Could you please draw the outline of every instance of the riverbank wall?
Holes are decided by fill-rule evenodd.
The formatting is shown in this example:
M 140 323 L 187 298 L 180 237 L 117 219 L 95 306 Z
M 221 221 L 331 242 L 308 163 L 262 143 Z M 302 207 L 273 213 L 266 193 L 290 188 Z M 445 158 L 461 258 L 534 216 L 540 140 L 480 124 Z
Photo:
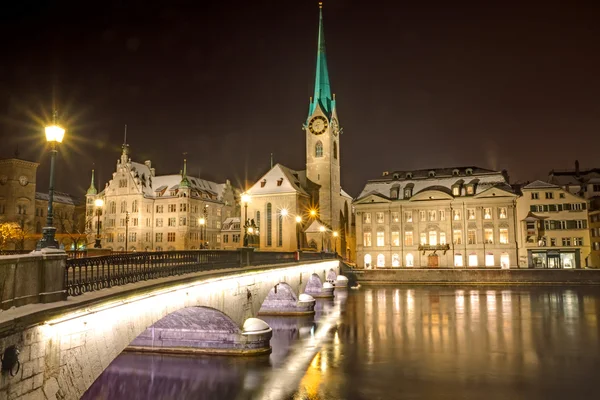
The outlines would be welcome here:
M 583 269 L 563 270 L 512 269 L 508 270 L 496 269 L 414 269 L 399 269 L 353 270 L 352 274 L 360 284 L 386 284 L 390 283 L 397 284 L 514 284 L 537 285 L 600 285 L 600 270 Z

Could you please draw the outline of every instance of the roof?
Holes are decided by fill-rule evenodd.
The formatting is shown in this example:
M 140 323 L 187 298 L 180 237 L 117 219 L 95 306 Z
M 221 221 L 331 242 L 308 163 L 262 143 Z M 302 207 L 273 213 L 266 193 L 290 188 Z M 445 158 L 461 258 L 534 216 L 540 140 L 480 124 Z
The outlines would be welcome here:
M 335 108 L 335 102 L 332 98 L 328 71 L 326 57 L 324 33 L 322 7 L 320 4 L 319 12 L 318 46 L 315 79 L 314 94 L 310 104 L 308 117 L 310 117 L 315 111 L 318 105 L 322 110 L 329 118 L 330 117 L 333 109 Z
M 573 185 L 580 185 L 583 183 L 595 183 L 600 182 L 600 168 L 594 168 L 590 169 L 578 171 L 576 170 L 554 170 L 550 171 L 549 176 L 549 181 L 554 184 L 562 186 Z
M 295 171 L 278 163 L 257 181 L 248 191 L 251 195 L 275 194 L 292 193 L 300 193 L 308 196 L 302 185 L 306 180 L 305 171 Z
M 240 221 L 240 217 L 229 217 L 224 220 L 222 224 L 222 228 L 221 231 L 240 231 L 241 229 Z M 237 223 L 237 228 L 236 226 Z
M 391 173 L 387 172 L 380 178 L 368 181 L 357 199 L 362 198 L 370 194 L 377 194 L 390 199 L 390 194 L 392 188 L 397 188 L 400 194 L 399 198 L 403 198 L 402 191 L 406 188 L 412 189 L 412 194 L 414 195 L 427 190 L 437 190 L 447 193 L 451 193 L 453 186 L 458 185 L 473 184 L 475 189 L 474 195 L 479 194 L 493 187 L 497 187 L 509 192 L 513 193 L 512 188 L 508 185 L 505 173 L 477 167 L 456 167 L 454 168 L 441 168 L 425 169 L 410 171 L 395 171 Z
M 550 183 L 539 180 L 530 183 L 522 187 L 521 189 L 530 189 L 528 190 L 535 189 L 560 189 L 560 186 L 555 185 Z
M 343 197 L 345 197 L 351 200 L 353 199 L 352 196 L 351 196 L 341 188 L 340 189 L 340 195 Z
M 321 233 L 320 228 L 323 225 L 326 229 L 325 233 L 326 232 L 332 229 L 331 228 L 328 224 L 327 224 L 320 220 L 320 219 L 316 218 L 305 228 L 304 232 L 307 233 Z
M 81 202 L 69 194 L 55 191 L 53 199 L 54 202 L 59 203 L 70 205 L 77 205 Z M 38 200 L 49 201 L 49 193 L 35 192 L 35 199 Z

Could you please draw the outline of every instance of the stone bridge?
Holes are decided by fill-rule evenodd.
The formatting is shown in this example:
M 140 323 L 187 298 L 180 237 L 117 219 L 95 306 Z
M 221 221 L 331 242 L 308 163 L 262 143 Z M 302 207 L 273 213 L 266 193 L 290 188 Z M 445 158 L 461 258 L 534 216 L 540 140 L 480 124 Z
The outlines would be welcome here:
M 213 269 L 173 276 L 166 276 L 101 289 L 57 301 L 29 304 L 0 311 L 0 351 L 8 358 L 6 350 L 14 346 L 20 351 L 18 355 L 20 368 L 4 368 L 0 380 L 0 399 L 79 399 L 109 364 L 141 334 L 156 323 L 181 310 L 192 308 L 217 312 L 242 329 L 246 320 L 257 316 L 262 304 L 275 286 L 283 282 L 291 287 L 296 297 L 303 293 L 308 282 L 316 274 L 324 283 L 328 273 L 339 272 L 339 261 L 333 258 L 328 260 L 295 261 L 269 265 L 247 265 L 224 269 Z M 70 279 L 67 271 L 65 281 Z

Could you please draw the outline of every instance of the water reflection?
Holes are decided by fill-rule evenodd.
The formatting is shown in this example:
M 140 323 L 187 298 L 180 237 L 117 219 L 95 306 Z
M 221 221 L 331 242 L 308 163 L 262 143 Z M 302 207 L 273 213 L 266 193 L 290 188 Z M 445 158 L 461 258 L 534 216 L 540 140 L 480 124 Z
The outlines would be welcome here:
M 404 286 L 388 287 L 364 287 L 360 290 L 341 294 L 332 300 L 318 300 L 315 317 L 295 318 L 269 317 L 267 322 L 274 328 L 272 355 L 260 359 L 155 357 L 126 354 L 120 356 L 93 387 L 94 393 L 86 398 L 132 399 L 136 398 L 291 399 L 516 399 L 558 399 L 596 397 L 595 379 L 600 363 L 600 293 L 597 288 L 463 287 Z

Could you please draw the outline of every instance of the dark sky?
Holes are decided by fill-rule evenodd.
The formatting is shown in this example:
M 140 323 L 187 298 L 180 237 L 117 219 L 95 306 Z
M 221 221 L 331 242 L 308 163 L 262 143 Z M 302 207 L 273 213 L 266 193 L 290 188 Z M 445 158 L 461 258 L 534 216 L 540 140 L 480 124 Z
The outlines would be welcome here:
M 160 174 L 179 172 L 186 150 L 191 173 L 215 180 L 257 179 L 268 168 L 271 151 L 276 162 L 302 170 L 305 158 L 304 123 L 314 78 L 318 16 L 317 0 L 254 1 L 61 1 L 23 0 L 6 2 L 0 14 L 0 157 L 11 157 L 18 144 L 21 157 L 42 162 L 38 174 L 40 190 L 47 186 L 48 164 L 41 131 L 55 101 L 68 130 L 58 163 L 57 189 L 81 195 L 89 184 L 89 171 L 95 162 L 102 188 L 113 172 L 123 138 L 123 125 L 128 124 L 128 139 L 134 160 L 151 159 Z M 326 0 L 324 7 L 325 29 L 330 77 L 344 134 L 341 139 L 342 185 L 355 197 L 369 178 L 375 178 L 385 170 L 472 165 L 508 170 L 513 180 L 544 178 L 550 169 L 571 167 L 577 157 L 583 166 L 600 166 L 600 7 L 592 1 L 550 2 L 370 1 Z

